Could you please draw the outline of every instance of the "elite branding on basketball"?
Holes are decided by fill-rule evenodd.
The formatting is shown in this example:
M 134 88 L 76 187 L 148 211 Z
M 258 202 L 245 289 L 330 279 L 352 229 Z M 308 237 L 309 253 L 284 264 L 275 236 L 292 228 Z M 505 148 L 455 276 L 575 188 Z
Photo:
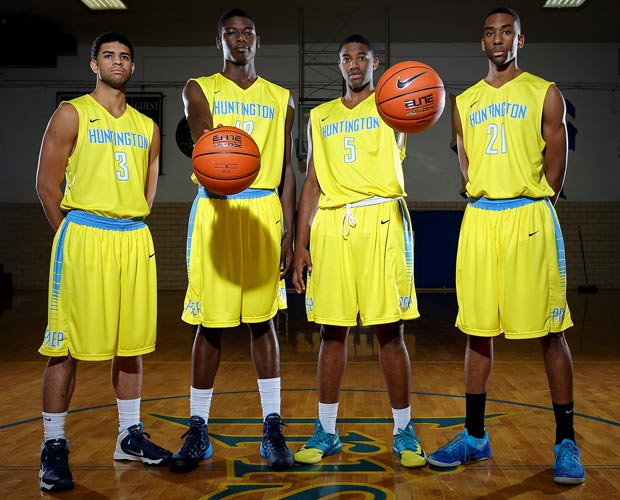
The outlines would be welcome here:
M 390 127 L 400 132 L 411 133 L 417 133 L 427 129 L 437 122 L 443 111 L 445 104 L 445 91 L 443 82 L 435 70 L 422 62 L 412 61 L 405 61 L 396 64 L 387 69 L 378 81 L 375 92 L 375 100 L 380 116 Z
M 230 126 L 221 126 L 206 132 L 199 138 L 194 147 L 192 155 L 193 170 L 196 177 L 206 190 L 215 194 L 228 195 L 239 193 L 250 186 L 257 176 L 260 168 L 260 152 L 258 146 L 249 134 L 238 128 Z

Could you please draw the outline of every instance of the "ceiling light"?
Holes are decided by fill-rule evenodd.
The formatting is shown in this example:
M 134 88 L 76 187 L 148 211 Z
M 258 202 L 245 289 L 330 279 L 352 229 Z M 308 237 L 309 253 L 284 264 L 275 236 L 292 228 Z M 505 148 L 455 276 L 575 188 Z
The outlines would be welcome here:
M 542 8 L 575 8 L 579 7 L 584 4 L 586 0 L 546 0 Z
M 127 10 L 127 6 L 125 4 L 122 0 L 81 0 L 86 6 L 92 10 Z

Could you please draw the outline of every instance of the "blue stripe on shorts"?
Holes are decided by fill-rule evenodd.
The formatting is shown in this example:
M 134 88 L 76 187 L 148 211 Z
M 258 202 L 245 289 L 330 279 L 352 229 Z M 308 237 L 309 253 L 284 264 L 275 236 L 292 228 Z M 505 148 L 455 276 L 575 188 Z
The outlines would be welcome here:
M 414 245 L 412 229 L 408 210 L 404 201 L 399 199 L 399 206 L 403 220 L 404 234 L 404 242 L 406 262 L 407 277 L 410 282 L 413 279 L 414 269 Z
M 198 195 L 194 200 L 190 213 L 188 224 L 187 240 L 186 245 L 186 266 L 189 280 L 190 266 L 190 257 L 191 251 L 192 237 L 195 221 L 195 219 L 198 203 L 201 197 L 200 188 L 199 189 Z
M 557 216 L 552 204 L 548 199 L 544 199 L 552 218 L 554 226 L 556 244 L 558 264 L 562 289 L 565 293 L 567 286 L 566 262 L 565 247 L 563 237 Z
M 64 223 L 59 230 L 55 254 L 54 255 L 54 260 L 52 266 L 51 300 L 49 311 L 50 315 L 50 321 L 55 318 L 59 308 L 59 303 L 61 288 L 61 281 L 63 261 L 64 247 L 65 238 L 68 224 Z
M 530 198 L 526 197 L 520 197 L 508 199 L 489 199 L 485 197 L 482 197 L 470 202 L 470 205 L 476 208 L 485 210 L 500 211 L 515 208 L 542 201 L 543 199 Z
M 140 229 L 146 226 L 142 218 L 129 219 L 111 218 L 98 215 L 78 210 L 72 210 L 67 214 L 66 219 L 68 222 L 100 229 L 123 231 L 131 231 Z
M 260 189 L 248 188 L 236 194 L 226 195 L 222 195 L 210 192 L 206 190 L 203 186 L 199 186 L 198 191 L 198 197 L 205 198 L 220 199 L 224 200 L 237 199 L 252 199 L 261 198 L 269 195 L 276 192 L 274 190 L 264 189 Z

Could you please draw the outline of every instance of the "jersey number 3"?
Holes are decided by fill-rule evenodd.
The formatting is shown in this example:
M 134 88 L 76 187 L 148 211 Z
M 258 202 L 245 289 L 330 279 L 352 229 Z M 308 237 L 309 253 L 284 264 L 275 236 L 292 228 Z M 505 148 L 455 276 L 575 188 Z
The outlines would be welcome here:
M 129 178 L 128 174 L 127 161 L 127 157 L 125 152 L 119 151 L 121 152 L 115 152 L 116 172 L 116 176 L 117 180 L 122 181 L 127 181 Z

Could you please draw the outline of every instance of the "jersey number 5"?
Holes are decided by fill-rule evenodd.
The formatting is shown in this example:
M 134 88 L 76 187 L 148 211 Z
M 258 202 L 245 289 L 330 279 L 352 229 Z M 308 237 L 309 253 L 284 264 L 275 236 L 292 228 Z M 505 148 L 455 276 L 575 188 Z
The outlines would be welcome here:
M 117 180 L 122 181 L 127 181 L 129 177 L 128 174 L 127 162 L 127 158 L 126 153 L 121 151 L 122 152 L 115 152 L 116 172 L 116 176 Z
M 356 161 L 356 147 L 354 143 L 354 137 L 344 137 L 344 147 L 345 151 L 344 160 L 345 163 L 352 163 Z

